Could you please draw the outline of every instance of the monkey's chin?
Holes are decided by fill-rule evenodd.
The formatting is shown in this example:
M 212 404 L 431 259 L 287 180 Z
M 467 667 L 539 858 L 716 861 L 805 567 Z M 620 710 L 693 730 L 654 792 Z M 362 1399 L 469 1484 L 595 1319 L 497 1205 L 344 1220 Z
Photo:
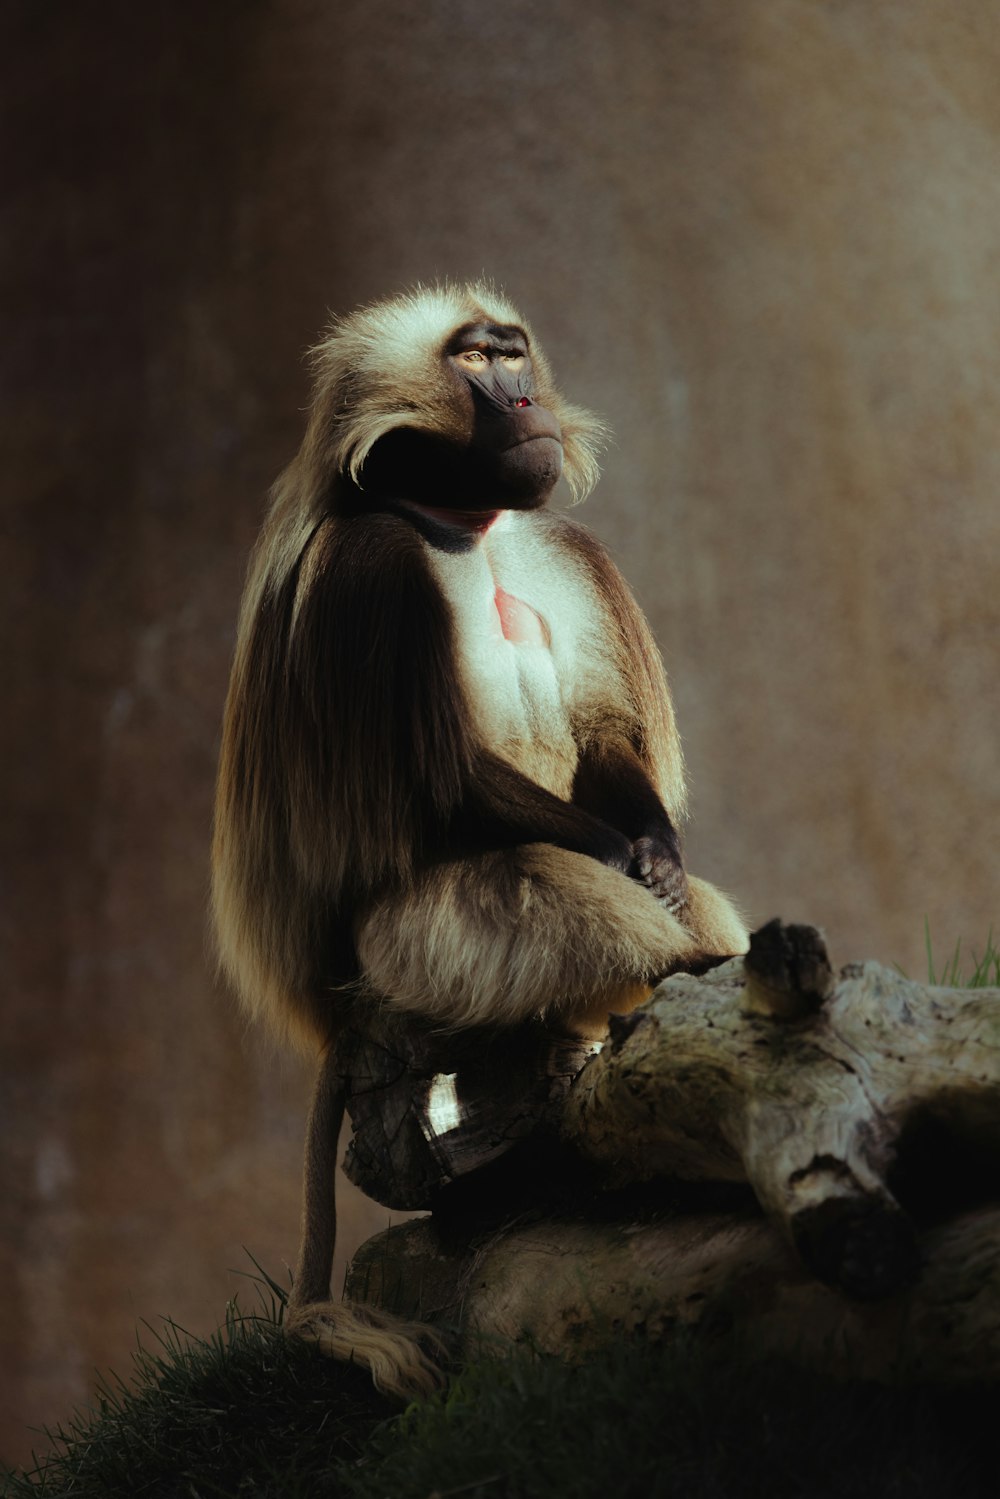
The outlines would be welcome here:
M 384 499 L 407 501 L 425 507 L 459 508 L 472 511 L 529 510 L 543 506 L 562 472 L 562 444 L 557 436 L 539 432 L 506 446 L 480 442 L 460 448 L 434 435 L 410 429 L 399 429 L 378 440 L 366 459 L 362 475 L 363 509 Z
M 562 443 L 556 438 L 544 434 L 526 440 L 491 456 L 483 466 L 481 493 L 484 501 L 484 507 L 506 509 L 531 510 L 544 505 L 562 472 Z

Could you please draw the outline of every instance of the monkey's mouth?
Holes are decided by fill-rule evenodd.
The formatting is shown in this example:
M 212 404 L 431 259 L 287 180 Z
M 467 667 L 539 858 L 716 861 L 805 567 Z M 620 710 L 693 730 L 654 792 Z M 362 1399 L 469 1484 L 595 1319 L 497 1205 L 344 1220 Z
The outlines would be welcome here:
M 477 408 L 471 446 L 482 451 L 502 455 L 542 439 L 550 439 L 562 448 L 562 429 L 558 419 L 545 407 L 530 403 L 524 407 L 512 406 Z

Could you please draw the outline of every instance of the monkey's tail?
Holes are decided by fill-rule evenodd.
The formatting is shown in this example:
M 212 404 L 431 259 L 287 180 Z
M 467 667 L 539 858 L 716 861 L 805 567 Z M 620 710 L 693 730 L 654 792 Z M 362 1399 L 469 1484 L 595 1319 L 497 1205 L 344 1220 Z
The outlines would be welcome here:
M 336 1231 L 335 1176 L 338 1136 L 345 1109 L 345 1086 L 337 1068 L 335 1042 L 324 1053 L 307 1127 L 303 1195 L 301 1249 L 284 1321 L 287 1333 L 314 1342 L 330 1357 L 361 1363 L 369 1369 L 376 1388 L 388 1395 L 404 1399 L 428 1396 L 445 1382 L 436 1357 L 445 1357 L 446 1348 L 434 1329 L 363 1304 L 330 1300 L 330 1286 Z

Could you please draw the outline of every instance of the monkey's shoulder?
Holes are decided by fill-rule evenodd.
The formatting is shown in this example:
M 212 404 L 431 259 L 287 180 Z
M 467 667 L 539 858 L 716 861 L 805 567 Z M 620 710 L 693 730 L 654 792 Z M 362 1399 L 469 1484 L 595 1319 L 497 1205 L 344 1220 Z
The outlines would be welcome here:
M 304 610 L 345 613 L 360 623 L 369 620 L 375 628 L 396 615 L 406 617 L 419 609 L 432 607 L 436 592 L 425 543 L 403 516 L 386 511 L 343 516 L 330 513 L 318 522 L 302 546 L 295 569 L 295 616 Z
M 628 584 L 616 563 L 609 549 L 593 531 L 574 517 L 559 511 L 545 512 L 542 523 L 551 544 L 569 553 L 588 569 L 602 590 L 611 587 L 628 589 Z
M 318 561 L 348 559 L 352 566 L 375 567 L 388 556 L 417 559 L 423 555 L 425 548 L 421 537 L 405 514 L 395 510 L 385 509 L 344 514 L 328 513 L 321 518 L 311 531 L 302 548 L 302 558 Z

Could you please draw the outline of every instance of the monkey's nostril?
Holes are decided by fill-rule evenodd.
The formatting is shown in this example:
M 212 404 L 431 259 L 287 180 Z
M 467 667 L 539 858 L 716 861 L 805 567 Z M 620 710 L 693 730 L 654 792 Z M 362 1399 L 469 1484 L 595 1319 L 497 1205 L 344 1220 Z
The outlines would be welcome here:
M 515 407 L 528 407 L 531 403 L 529 399 L 525 397 L 520 397 L 515 403 Z

